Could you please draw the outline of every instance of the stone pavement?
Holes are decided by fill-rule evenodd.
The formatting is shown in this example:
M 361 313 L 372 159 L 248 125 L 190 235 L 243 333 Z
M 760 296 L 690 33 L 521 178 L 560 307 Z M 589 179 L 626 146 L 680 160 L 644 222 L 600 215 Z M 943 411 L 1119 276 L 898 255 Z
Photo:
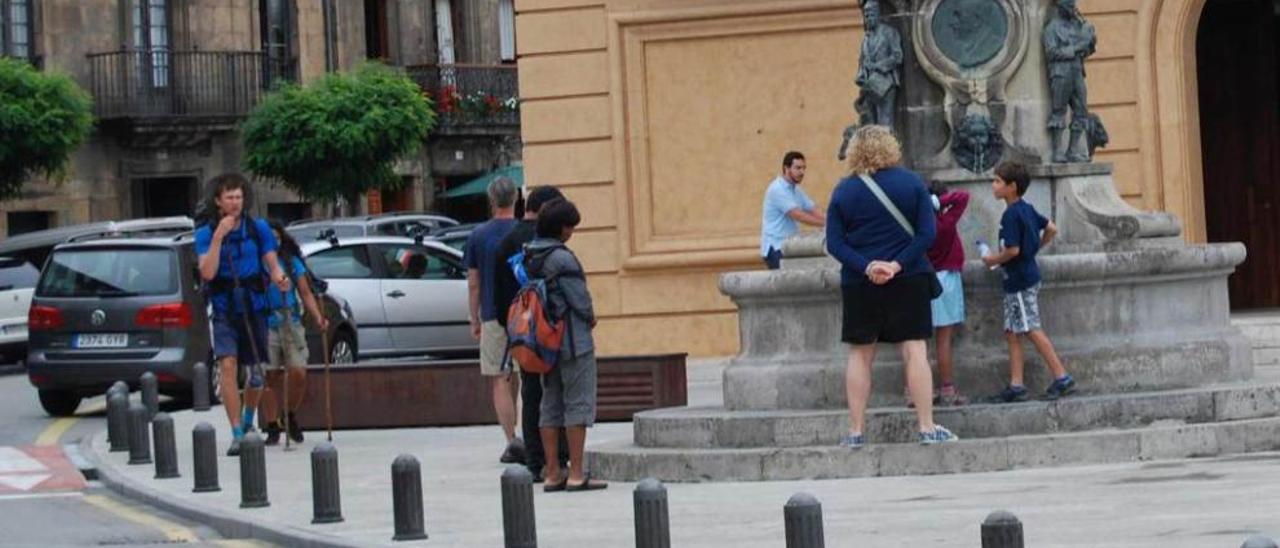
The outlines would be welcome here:
M 668 485 L 673 546 L 783 547 L 782 506 L 792 494 L 805 490 L 823 502 L 827 546 L 893 547 L 912 545 L 971 547 L 979 545 L 979 524 L 991 510 L 1008 509 L 1023 519 L 1028 547 L 1237 547 L 1253 532 L 1280 533 L 1280 453 L 1263 453 L 1236 457 L 958 475 L 813 481 Z M 174 414 L 182 479 L 155 480 L 151 465 L 127 466 L 125 453 L 106 453 L 105 435 L 96 436 L 88 448 L 107 484 L 180 513 L 202 517 L 226 536 L 250 536 L 289 545 L 392 545 L 390 464 L 399 453 L 414 454 L 422 463 L 427 539 L 420 544 L 446 546 L 501 546 L 502 532 L 499 490 L 501 435 L 497 426 L 455 428 L 337 431 L 345 523 L 311 526 L 309 450 L 325 437 L 323 432 L 307 432 L 307 442 L 293 453 L 267 448 L 270 508 L 240 510 L 238 459 L 219 457 L 221 493 L 192 494 L 191 427 L 201 420 L 217 426 L 221 451 L 226 449 L 226 417 L 219 408 L 207 413 L 181 412 Z M 634 546 L 631 499 L 634 483 L 614 483 L 604 492 L 535 494 L 540 547 Z M 692 405 L 715 405 L 718 398 L 717 374 L 690 373 Z M 601 424 L 591 431 L 589 444 L 623 441 L 632 436 L 630 423 Z M 1274 378 L 1273 370 L 1258 376 Z

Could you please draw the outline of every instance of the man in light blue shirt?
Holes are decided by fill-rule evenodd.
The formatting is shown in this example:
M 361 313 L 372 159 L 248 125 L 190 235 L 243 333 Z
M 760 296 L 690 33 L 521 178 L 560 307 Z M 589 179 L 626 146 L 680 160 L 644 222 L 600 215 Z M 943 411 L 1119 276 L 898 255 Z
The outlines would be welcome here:
M 800 152 L 790 151 L 784 156 L 782 174 L 773 180 L 766 191 L 763 203 L 761 246 L 761 254 L 769 269 L 780 269 L 782 242 L 799 231 L 798 222 L 817 227 L 825 226 L 825 215 L 805 193 L 799 186 L 804 179 L 806 166 L 804 156 Z

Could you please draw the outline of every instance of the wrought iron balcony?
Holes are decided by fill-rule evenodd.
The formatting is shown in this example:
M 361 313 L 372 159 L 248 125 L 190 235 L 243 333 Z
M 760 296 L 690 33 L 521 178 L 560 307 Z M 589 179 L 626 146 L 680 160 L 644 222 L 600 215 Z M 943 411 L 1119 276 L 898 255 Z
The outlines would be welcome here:
M 267 58 L 262 52 L 238 51 L 172 51 L 165 49 L 119 51 L 89 54 L 91 88 L 97 117 L 105 122 L 126 122 L 133 125 L 193 124 L 203 126 L 231 125 L 246 115 L 274 85 L 286 81 L 296 81 L 296 60 Z
M 405 67 L 406 72 L 432 99 L 437 116 L 436 134 L 457 134 L 518 133 L 520 126 L 517 71 L 515 65 L 475 65 L 454 64 L 450 65 L 418 65 Z

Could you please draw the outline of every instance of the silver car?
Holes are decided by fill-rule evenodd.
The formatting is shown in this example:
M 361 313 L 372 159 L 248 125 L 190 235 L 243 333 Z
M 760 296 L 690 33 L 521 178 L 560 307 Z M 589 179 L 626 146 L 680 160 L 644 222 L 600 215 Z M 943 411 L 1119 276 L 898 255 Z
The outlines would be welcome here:
M 396 212 L 384 214 L 330 219 L 306 220 L 292 223 L 285 229 L 299 241 L 315 240 L 323 230 L 332 229 L 338 237 L 378 236 L 391 236 L 412 237 L 418 234 L 428 233 L 459 225 L 458 221 L 445 216 L 415 212 Z
M 329 239 L 304 241 L 301 247 L 310 269 L 329 284 L 329 291 L 342 297 L 351 304 L 357 323 L 360 359 L 422 355 L 453 356 L 475 356 L 479 345 L 470 335 L 466 273 L 461 252 L 439 242 L 417 238 L 378 236 L 344 238 L 338 235 L 324 234 Z

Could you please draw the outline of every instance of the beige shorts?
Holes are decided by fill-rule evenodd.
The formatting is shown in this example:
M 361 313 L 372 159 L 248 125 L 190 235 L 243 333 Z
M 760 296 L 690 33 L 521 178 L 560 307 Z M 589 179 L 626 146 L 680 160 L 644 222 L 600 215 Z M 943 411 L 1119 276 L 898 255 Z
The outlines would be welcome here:
M 269 363 L 274 367 L 281 367 L 285 365 L 294 366 L 301 366 L 306 365 L 309 358 L 309 354 L 304 326 L 300 323 L 290 322 L 288 325 L 269 330 L 268 337 L 268 353 Z M 284 340 L 285 336 L 283 329 L 289 329 L 288 335 L 292 344 L 290 348 L 285 348 Z
M 483 376 L 502 376 L 510 373 L 510 371 L 503 371 L 502 367 L 508 341 L 505 329 L 496 320 L 483 322 L 481 326 L 480 347 L 480 368 Z

